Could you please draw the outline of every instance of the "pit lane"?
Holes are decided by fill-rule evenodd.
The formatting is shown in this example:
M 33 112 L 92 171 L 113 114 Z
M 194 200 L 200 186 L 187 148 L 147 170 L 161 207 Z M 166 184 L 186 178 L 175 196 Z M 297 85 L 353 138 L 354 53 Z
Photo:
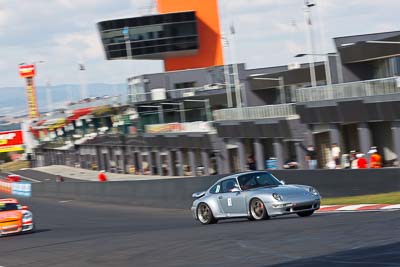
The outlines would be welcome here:
M 99 204 L 65 200 L 33 198 L 20 200 L 29 206 L 36 216 L 37 232 L 33 234 L 4 237 L 0 239 L 0 265 L 5 267 L 16 266 L 322 266 L 400 266 L 400 212 L 377 212 L 342 214 L 316 214 L 306 219 L 295 216 L 282 217 L 260 222 L 251 222 L 242 219 L 238 220 L 222 221 L 215 225 L 203 226 L 193 220 L 188 210 L 175 210 L 144 208 L 137 208 L 121 205 Z

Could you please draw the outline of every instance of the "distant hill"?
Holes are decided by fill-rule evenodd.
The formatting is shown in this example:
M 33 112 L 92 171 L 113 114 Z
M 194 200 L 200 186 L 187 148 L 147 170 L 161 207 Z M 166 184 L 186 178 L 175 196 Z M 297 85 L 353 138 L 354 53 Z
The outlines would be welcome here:
M 0 89 L 1 93 L 0 102 L 0 116 L 12 115 L 15 116 L 26 114 L 27 110 L 25 88 L 21 87 L 4 87 Z M 55 85 L 50 87 L 53 105 L 53 108 L 64 106 L 65 103 L 71 101 L 76 101 L 80 99 L 80 85 L 74 84 L 67 84 L 63 85 Z M 87 89 L 89 96 L 117 95 L 121 95 L 123 100 L 126 100 L 127 84 L 107 84 L 97 83 L 95 84 L 88 84 Z M 41 112 L 47 111 L 47 104 L 46 87 L 40 86 L 36 88 L 39 110 Z

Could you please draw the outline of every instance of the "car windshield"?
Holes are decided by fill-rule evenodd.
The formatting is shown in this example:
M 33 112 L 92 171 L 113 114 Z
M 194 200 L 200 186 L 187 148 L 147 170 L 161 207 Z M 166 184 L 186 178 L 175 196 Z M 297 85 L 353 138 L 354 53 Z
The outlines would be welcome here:
M 281 182 L 277 179 L 271 174 L 267 172 L 254 172 L 256 173 L 252 173 L 244 174 L 238 177 L 238 181 L 240 186 L 242 190 L 246 190 L 254 188 L 265 187 L 276 186 L 281 185 Z
M 6 211 L 19 210 L 19 204 L 13 203 L 0 203 L 0 212 Z

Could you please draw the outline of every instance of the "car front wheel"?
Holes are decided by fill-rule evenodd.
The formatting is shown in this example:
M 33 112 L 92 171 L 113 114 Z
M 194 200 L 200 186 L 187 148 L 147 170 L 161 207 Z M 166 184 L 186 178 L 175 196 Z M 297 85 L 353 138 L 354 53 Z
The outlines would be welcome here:
M 209 206 L 205 203 L 201 203 L 198 205 L 197 212 L 197 217 L 202 224 L 210 224 L 217 223 L 217 221 L 213 215 L 212 211 Z
M 267 211 L 264 204 L 260 199 L 256 198 L 254 199 L 252 199 L 250 203 L 250 220 L 264 220 L 269 218 Z
M 297 215 L 301 217 L 306 217 L 311 216 L 314 212 L 314 210 L 310 210 L 312 211 L 308 211 L 298 212 Z

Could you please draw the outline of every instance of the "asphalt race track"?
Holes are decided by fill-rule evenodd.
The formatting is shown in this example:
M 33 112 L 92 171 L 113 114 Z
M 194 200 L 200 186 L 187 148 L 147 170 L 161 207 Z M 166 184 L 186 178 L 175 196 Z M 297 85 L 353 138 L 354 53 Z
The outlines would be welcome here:
M 193 220 L 189 212 L 181 210 L 167 210 L 110 205 L 48 199 L 22 199 L 22 204 L 28 204 L 35 215 L 38 229 L 34 234 L 10 236 L 0 238 L 0 266 L 8 267 L 17 266 L 206 266 L 388 266 L 400 266 L 400 211 L 328 214 L 317 214 L 307 218 L 301 218 L 296 216 L 282 217 L 260 222 L 252 222 L 245 220 L 223 221 L 215 225 L 203 226 Z

